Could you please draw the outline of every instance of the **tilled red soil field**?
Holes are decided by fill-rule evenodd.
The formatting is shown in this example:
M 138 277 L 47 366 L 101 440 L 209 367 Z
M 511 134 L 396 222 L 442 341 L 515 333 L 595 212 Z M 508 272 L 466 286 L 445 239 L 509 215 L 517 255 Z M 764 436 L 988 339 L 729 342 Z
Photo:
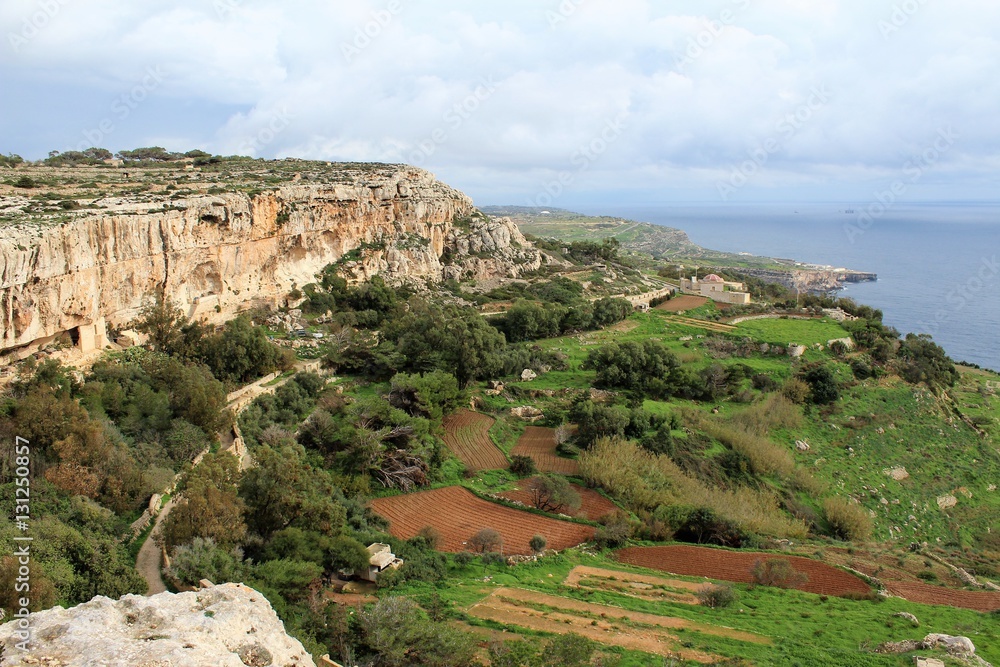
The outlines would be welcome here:
M 752 552 L 735 552 L 702 547 L 680 545 L 676 546 L 627 548 L 617 552 L 616 556 L 621 562 L 687 576 L 701 576 L 713 579 L 743 583 L 752 583 L 751 569 L 758 560 L 779 558 L 789 561 L 792 567 L 808 576 L 808 581 L 796 588 L 813 593 L 831 595 L 842 595 L 850 593 L 867 594 L 870 590 L 868 584 L 857 576 L 809 558 Z
M 615 504 L 594 490 L 574 484 L 572 486 L 581 496 L 581 505 L 578 511 L 573 514 L 577 517 L 596 521 L 607 515 L 618 510 Z M 522 503 L 528 506 L 533 506 L 531 494 L 528 490 L 518 489 L 497 494 L 504 498 Z M 568 513 L 563 510 L 558 510 L 563 513 Z
M 446 417 L 443 421 L 444 435 L 443 440 L 451 451 L 471 470 L 504 469 L 508 467 L 507 459 L 491 440 L 488 433 L 495 420 L 489 416 L 466 410 L 461 410 Z
M 372 500 L 371 508 L 390 522 L 389 532 L 396 538 L 410 539 L 426 526 L 434 527 L 442 536 L 440 551 L 459 552 L 468 550 L 466 542 L 482 528 L 496 529 L 503 538 L 503 554 L 530 554 L 529 541 L 536 534 L 544 536 L 550 549 L 560 550 L 586 542 L 593 537 L 595 531 L 592 527 L 554 519 L 484 501 L 462 487 L 449 487 L 435 490 Z
M 970 591 L 951 589 L 919 582 L 889 581 L 882 580 L 890 594 L 918 603 L 942 605 L 973 610 L 981 612 L 991 612 L 1000 609 L 1000 592 L 980 591 Z
M 550 428 L 528 426 L 520 438 L 512 451 L 512 455 L 530 456 L 534 461 L 538 470 L 544 472 L 552 472 L 567 475 L 577 475 L 579 471 L 578 463 L 574 460 L 559 457 L 556 452 L 555 430 Z
M 655 309 L 670 312 L 679 312 L 693 310 L 703 305 L 708 302 L 707 298 L 690 295 L 681 295 L 673 298 L 655 307 Z

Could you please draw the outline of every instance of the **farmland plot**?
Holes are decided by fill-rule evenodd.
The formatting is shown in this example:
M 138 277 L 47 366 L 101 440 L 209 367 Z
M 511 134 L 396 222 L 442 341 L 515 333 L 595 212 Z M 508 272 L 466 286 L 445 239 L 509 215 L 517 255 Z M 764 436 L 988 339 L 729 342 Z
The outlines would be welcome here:
M 449 552 L 460 552 L 468 550 L 466 542 L 482 528 L 492 528 L 501 534 L 503 541 L 503 553 L 509 555 L 518 554 L 527 555 L 531 553 L 528 543 L 534 535 L 543 535 L 550 549 L 561 550 L 590 540 L 595 532 L 592 527 L 542 516 L 492 503 L 481 499 L 462 487 L 448 487 L 440 489 L 378 499 L 371 501 L 372 509 L 390 522 L 389 532 L 396 538 L 410 539 L 426 526 L 435 528 L 443 537 L 438 549 Z
M 508 462 L 503 453 L 498 449 L 489 436 L 489 431 L 495 420 L 489 416 L 467 410 L 461 410 L 446 417 L 443 422 L 445 434 L 443 439 L 448 448 L 472 471 L 508 468 Z

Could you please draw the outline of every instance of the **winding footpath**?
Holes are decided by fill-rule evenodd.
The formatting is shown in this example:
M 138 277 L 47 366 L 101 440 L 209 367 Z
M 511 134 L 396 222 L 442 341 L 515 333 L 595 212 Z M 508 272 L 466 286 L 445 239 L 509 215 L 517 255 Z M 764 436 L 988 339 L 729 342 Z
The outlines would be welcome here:
M 142 545 L 137 556 L 135 568 L 148 584 L 147 597 L 168 590 L 162 578 L 162 550 L 156 538 L 162 533 L 162 525 L 175 503 L 175 496 L 163 507 L 154 519 L 154 527 Z M 275 378 L 264 378 L 230 393 L 231 399 L 227 406 L 236 416 L 259 396 L 265 393 L 272 393 L 295 375 L 292 375 L 272 384 Z M 230 451 L 234 442 L 234 433 L 229 429 L 218 434 L 223 451 Z M 311 370 L 318 370 L 318 363 L 314 361 L 300 361 L 296 366 L 296 372 Z

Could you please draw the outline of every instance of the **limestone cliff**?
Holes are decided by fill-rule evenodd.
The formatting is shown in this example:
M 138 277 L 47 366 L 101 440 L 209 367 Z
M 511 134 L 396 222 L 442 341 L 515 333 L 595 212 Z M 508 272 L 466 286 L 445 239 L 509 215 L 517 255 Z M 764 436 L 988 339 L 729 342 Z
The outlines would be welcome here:
M 513 277 L 539 266 L 539 255 L 509 221 L 492 221 L 477 213 L 470 198 L 436 180 L 431 173 L 411 167 L 384 165 L 368 170 L 328 168 L 321 183 L 295 179 L 265 193 L 228 192 L 187 196 L 106 197 L 86 204 L 100 212 L 82 212 L 59 224 L 7 226 L 0 235 L 0 350 L 23 346 L 67 332 L 100 346 L 105 321 L 114 327 L 134 319 L 146 295 L 160 288 L 194 317 L 212 322 L 225 320 L 254 302 L 280 303 L 293 287 L 313 282 L 318 270 L 338 261 L 359 280 L 379 273 L 391 280 L 412 279 L 438 281 L 446 277 Z M 26 197 L 0 196 L 0 210 L 25 208 Z
M 22 630 L 18 619 L 0 626 L 0 642 L 3 646 L 0 667 L 23 665 L 45 665 L 51 667 L 102 665 L 109 667 L 130 667 L 170 665 L 174 667 L 240 667 L 249 666 L 314 667 L 315 663 L 299 641 L 287 635 L 282 624 L 266 599 L 258 592 L 240 584 L 224 584 L 186 593 L 163 593 L 150 597 L 128 595 L 117 601 L 99 596 L 89 602 L 69 609 L 55 608 L 29 615 L 25 621 L 30 630 Z

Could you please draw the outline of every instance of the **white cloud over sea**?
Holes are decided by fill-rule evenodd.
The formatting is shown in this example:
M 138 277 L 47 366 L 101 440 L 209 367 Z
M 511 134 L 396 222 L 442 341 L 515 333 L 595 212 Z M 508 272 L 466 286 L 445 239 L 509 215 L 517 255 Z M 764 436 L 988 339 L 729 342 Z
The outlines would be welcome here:
M 907 163 L 922 168 L 908 195 L 915 199 L 995 198 L 1000 180 L 1000 8 L 996 0 L 676 0 L 518 0 L 478 3 L 426 0 L 154 0 L 134 4 L 101 0 L 6 0 L 0 7 L 0 82 L 3 92 L 1 149 L 37 159 L 49 152 L 95 143 L 115 150 L 153 144 L 180 151 L 196 147 L 225 154 L 417 163 L 484 203 L 548 203 L 623 201 L 798 199 L 867 200 L 879 186 L 905 177 Z M 955 137 L 944 152 L 933 148 L 942 131 Z

